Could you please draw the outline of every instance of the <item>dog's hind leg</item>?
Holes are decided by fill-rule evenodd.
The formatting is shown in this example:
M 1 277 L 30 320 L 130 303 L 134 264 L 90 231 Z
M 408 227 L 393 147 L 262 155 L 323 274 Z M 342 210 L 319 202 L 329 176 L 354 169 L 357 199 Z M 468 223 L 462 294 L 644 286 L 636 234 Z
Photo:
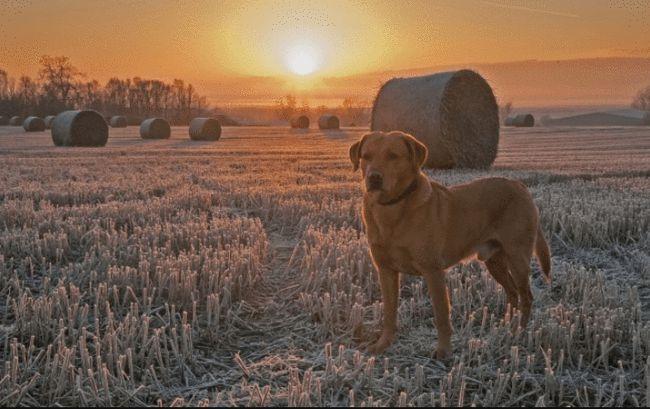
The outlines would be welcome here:
M 529 320 L 532 306 L 533 296 L 530 285 L 530 276 L 531 272 L 530 265 L 530 261 L 531 255 L 521 254 L 508 254 L 507 257 L 512 277 L 517 289 L 520 299 L 520 303 L 519 304 L 522 315 L 521 322 L 521 326 L 525 328 Z
M 504 288 L 508 302 L 510 305 L 511 309 L 518 309 L 518 295 L 517 288 L 508 268 L 507 260 L 503 251 L 498 251 L 487 260 L 485 261 L 486 267 L 495 280 Z

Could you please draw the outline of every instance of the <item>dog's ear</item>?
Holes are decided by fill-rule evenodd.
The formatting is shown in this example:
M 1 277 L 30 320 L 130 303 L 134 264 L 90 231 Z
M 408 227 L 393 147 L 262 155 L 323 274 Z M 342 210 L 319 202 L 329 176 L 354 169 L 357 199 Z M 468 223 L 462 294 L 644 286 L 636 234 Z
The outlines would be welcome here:
M 361 150 L 363 144 L 367 136 L 366 133 L 360 140 L 356 142 L 350 147 L 349 152 L 350 159 L 353 165 L 353 171 L 357 171 L 359 167 L 360 158 Z
M 401 136 L 407 147 L 411 156 L 414 166 L 419 170 L 423 166 L 427 159 L 428 153 L 427 147 L 411 135 L 403 133 Z

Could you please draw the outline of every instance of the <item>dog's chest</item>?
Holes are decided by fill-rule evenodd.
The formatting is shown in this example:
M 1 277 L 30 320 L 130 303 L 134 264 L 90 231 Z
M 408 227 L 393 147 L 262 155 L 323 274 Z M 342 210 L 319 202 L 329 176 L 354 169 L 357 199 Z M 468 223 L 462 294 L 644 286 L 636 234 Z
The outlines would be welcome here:
M 380 252 L 380 254 L 373 254 L 373 258 L 381 260 L 392 268 L 405 274 L 416 275 L 421 275 L 423 271 L 427 271 L 430 263 L 430 258 L 432 249 L 429 240 L 422 240 L 421 234 L 416 234 L 418 227 L 408 223 L 400 222 L 396 220 L 391 223 L 377 223 L 377 215 L 372 214 L 368 214 L 366 220 L 366 228 L 368 236 L 370 242 L 375 244 L 375 252 Z
M 409 240 L 407 235 L 393 234 L 392 237 L 382 240 L 383 247 L 386 251 L 386 255 L 390 262 L 393 268 L 405 274 L 416 275 L 421 275 L 421 267 L 419 269 L 418 254 L 422 254 L 421 243 L 415 243 L 411 240 Z
M 415 264 L 415 259 L 413 255 L 408 248 L 394 245 L 388 248 L 389 257 L 394 268 L 404 274 L 417 275 L 421 275 L 421 272 L 419 272 Z

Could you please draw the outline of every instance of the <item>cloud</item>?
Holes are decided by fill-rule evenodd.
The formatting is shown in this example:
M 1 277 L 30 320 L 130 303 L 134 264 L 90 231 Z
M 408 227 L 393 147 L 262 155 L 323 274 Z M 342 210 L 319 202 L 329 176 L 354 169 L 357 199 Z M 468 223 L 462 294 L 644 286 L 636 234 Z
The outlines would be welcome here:
M 573 18 L 580 18 L 580 16 L 575 14 L 556 11 L 551 10 L 541 9 L 515 5 L 499 3 L 491 1 L 484 0 L 480 1 L 484 4 L 495 7 L 513 10 L 518 10 L 533 13 L 549 15 L 564 17 Z

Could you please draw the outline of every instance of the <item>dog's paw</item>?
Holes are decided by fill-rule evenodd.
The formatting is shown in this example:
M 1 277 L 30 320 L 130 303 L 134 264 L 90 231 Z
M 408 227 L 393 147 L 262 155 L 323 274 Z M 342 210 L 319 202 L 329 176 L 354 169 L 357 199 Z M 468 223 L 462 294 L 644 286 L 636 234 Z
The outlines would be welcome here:
M 372 354 L 381 354 L 392 344 L 394 337 L 390 337 L 382 335 L 377 341 L 369 346 L 366 351 Z
M 358 345 L 366 345 L 378 339 L 379 337 L 379 333 L 374 333 L 368 328 L 364 324 L 360 324 L 354 328 L 352 332 L 352 341 Z
M 435 355 L 437 360 L 444 361 L 448 359 L 452 356 L 452 352 L 451 347 L 447 346 L 441 346 L 439 345 L 436 350 Z

